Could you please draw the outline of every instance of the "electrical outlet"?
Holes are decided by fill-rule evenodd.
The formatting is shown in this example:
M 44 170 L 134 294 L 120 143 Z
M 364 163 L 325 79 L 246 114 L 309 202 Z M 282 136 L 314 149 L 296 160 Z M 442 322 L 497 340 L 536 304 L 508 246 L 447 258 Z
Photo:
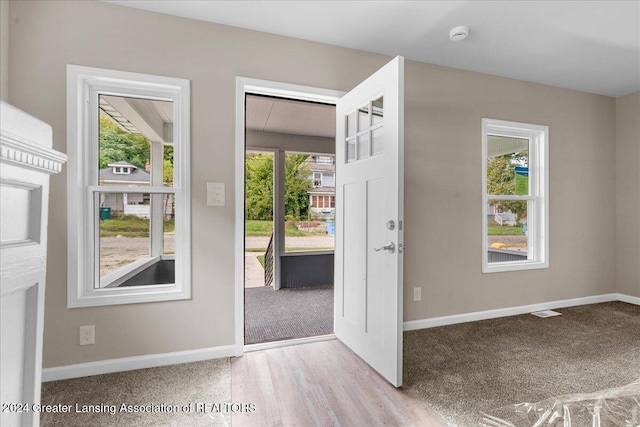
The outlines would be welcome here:
M 421 299 L 421 287 L 415 287 L 414 290 L 413 301 L 420 301 Z
M 92 325 L 87 326 L 80 326 L 79 343 L 82 346 L 87 345 L 91 345 L 95 344 L 95 327 L 96 326 Z

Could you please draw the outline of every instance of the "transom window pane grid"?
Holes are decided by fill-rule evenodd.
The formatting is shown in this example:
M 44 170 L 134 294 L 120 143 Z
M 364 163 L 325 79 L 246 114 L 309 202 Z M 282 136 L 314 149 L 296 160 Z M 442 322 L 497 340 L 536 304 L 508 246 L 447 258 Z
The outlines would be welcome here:
M 345 117 L 346 131 L 346 163 L 350 163 L 359 160 L 381 153 L 383 146 L 383 96 L 380 96 L 365 105 L 352 112 Z

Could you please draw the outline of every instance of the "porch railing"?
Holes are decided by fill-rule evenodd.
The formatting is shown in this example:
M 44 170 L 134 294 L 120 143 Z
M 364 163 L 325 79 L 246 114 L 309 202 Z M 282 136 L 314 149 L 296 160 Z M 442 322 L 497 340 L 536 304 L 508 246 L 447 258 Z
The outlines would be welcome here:
M 273 237 L 273 233 L 270 238 L 264 258 L 265 266 L 265 274 L 264 278 L 265 286 L 269 286 L 273 284 L 274 266 L 274 258 Z

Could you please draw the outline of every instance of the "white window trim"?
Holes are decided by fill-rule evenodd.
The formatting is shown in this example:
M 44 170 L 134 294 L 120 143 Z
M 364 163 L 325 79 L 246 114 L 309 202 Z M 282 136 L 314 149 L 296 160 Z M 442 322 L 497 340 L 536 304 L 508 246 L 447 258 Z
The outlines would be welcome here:
M 549 132 L 548 126 L 530 124 L 483 118 L 482 123 L 482 273 L 488 273 L 549 268 L 549 205 L 548 154 Z M 488 263 L 488 235 L 487 212 L 488 208 L 487 179 L 487 138 L 489 134 L 525 138 L 530 139 L 529 168 L 536 173 L 530 175 L 530 196 L 510 197 L 525 200 L 535 200 L 535 208 L 528 213 L 529 245 L 529 260 Z
M 189 299 L 191 295 L 190 158 L 190 81 L 182 79 L 78 66 L 67 65 L 67 148 L 69 157 L 67 186 L 68 280 L 67 304 L 69 308 Z M 174 108 L 174 162 L 176 169 L 173 188 L 144 188 L 147 193 L 174 193 L 176 198 L 176 239 L 175 244 L 176 284 L 115 288 L 95 288 L 96 281 L 94 248 L 96 241 L 97 228 L 94 223 L 96 217 L 93 196 L 98 184 L 98 157 L 97 146 L 98 124 L 97 116 L 98 104 L 97 94 L 139 96 L 144 98 L 172 101 Z M 101 191 L 116 192 L 132 192 L 129 186 L 98 187 Z

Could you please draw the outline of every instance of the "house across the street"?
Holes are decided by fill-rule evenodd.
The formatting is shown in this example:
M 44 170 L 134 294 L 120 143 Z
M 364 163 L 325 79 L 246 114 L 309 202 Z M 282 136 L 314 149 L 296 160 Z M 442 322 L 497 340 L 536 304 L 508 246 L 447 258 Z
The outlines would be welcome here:
M 310 207 L 310 211 L 313 217 L 320 219 L 329 219 L 335 217 L 335 160 L 334 156 L 322 155 L 311 155 L 304 162 L 311 171 L 310 180 L 313 186 L 309 191 Z
M 99 169 L 99 177 L 100 185 L 137 186 L 149 186 L 151 180 L 149 160 L 144 170 L 126 161 L 118 161 L 113 163 L 109 163 L 107 168 Z M 102 192 L 100 198 L 100 207 L 106 207 L 111 208 L 111 215 L 133 215 L 144 218 L 149 218 L 150 214 L 150 194 L 146 193 L 110 193 Z M 171 197 L 169 200 L 165 200 L 165 215 L 170 216 L 173 211 L 173 201 Z

